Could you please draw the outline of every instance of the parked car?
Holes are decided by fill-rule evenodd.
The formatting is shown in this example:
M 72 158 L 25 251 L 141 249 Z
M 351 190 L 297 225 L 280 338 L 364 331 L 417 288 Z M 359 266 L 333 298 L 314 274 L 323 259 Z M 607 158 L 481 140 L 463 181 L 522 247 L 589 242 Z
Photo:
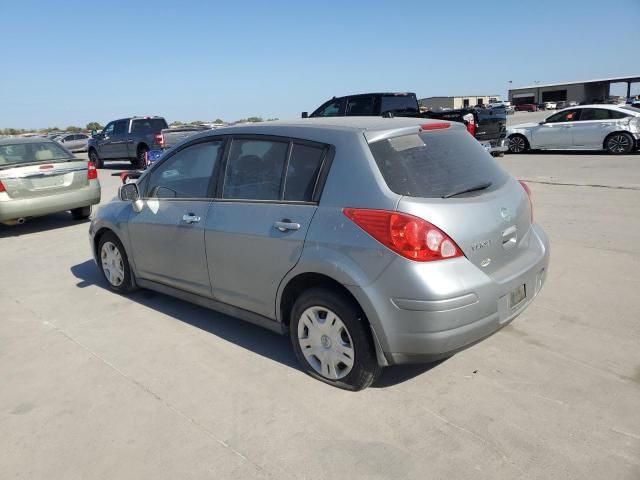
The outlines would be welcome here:
M 526 103 L 524 104 L 518 104 L 514 107 L 516 111 L 523 111 L 534 112 L 538 110 L 536 104 L 532 104 Z
M 316 118 L 312 119 L 246 124 L 204 133 L 169 151 L 136 182 L 120 186 L 119 198 L 101 207 L 88 230 L 95 259 L 111 290 L 125 294 L 139 287 L 155 290 L 249 321 L 289 336 L 303 370 L 320 380 L 345 389 L 358 390 L 371 385 L 385 365 L 430 361 L 452 355 L 506 326 L 529 305 L 544 284 L 549 258 L 549 242 L 541 228 L 534 224 L 529 188 L 510 177 L 458 123 L 411 118 Z
M 101 191 L 96 169 L 92 163 L 74 157 L 72 153 L 54 141 L 39 137 L 37 138 L 12 138 L 0 140 L 0 222 L 9 225 L 21 224 L 28 218 L 69 210 L 75 219 L 84 219 L 91 215 L 91 206 L 99 203 Z
M 431 111 L 421 112 L 415 93 L 366 93 L 333 98 L 323 104 L 310 115 L 305 112 L 301 113 L 303 118 L 322 118 L 338 116 L 390 116 L 441 119 L 464 123 L 470 133 L 493 155 L 500 155 L 507 151 L 508 147 L 506 140 L 506 112 L 504 108 L 488 109 L 467 108 L 459 109 L 442 109 L 438 111 Z
M 602 105 L 579 106 L 557 112 L 541 122 L 516 125 L 508 129 L 509 149 L 512 153 L 521 153 L 530 149 L 602 150 L 606 150 L 613 154 L 626 154 L 637 148 L 640 140 L 640 110 L 627 106 Z
M 545 108 L 547 110 L 555 110 L 557 109 L 557 105 L 556 102 L 552 102 L 550 101 L 548 102 L 544 102 Z
M 536 104 L 538 111 L 546 110 L 546 105 L 543 103 L 540 103 Z
M 127 159 L 135 166 L 140 167 L 144 166 L 145 153 L 150 150 L 160 148 L 161 131 L 169 126 L 163 117 L 151 116 L 145 117 L 132 117 L 109 122 L 100 133 L 91 138 L 88 143 L 88 149 L 89 159 L 93 161 L 98 168 L 102 168 L 105 160 Z
M 67 134 L 60 136 L 54 138 L 54 140 L 62 144 L 66 148 L 72 152 L 80 152 L 87 151 L 88 147 L 88 142 L 91 137 L 87 134 L 83 133 L 74 133 L 72 134 Z

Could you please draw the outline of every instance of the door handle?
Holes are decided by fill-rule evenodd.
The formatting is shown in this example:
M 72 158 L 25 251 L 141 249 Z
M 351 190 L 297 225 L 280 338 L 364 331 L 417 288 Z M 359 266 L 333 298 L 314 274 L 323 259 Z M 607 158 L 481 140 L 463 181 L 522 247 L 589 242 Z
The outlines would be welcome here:
M 183 222 L 190 224 L 197 223 L 201 221 L 201 217 L 195 215 L 191 213 L 187 214 L 184 214 L 182 218 Z
M 301 226 L 299 223 L 296 223 L 292 222 L 288 219 L 283 219 L 282 221 L 278 221 L 274 223 L 274 227 L 280 231 L 283 232 L 295 230 L 299 230 Z

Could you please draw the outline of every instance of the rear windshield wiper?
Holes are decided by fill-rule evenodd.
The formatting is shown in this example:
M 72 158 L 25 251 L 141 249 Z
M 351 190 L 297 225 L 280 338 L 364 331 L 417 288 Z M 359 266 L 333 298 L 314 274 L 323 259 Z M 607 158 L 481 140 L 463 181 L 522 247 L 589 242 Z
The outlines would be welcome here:
M 479 184 L 446 194 L 441 198 L 449 198 L 466 193 L 483 190 L 490 187 L 493 183 L 491 181 L 487 181 Z

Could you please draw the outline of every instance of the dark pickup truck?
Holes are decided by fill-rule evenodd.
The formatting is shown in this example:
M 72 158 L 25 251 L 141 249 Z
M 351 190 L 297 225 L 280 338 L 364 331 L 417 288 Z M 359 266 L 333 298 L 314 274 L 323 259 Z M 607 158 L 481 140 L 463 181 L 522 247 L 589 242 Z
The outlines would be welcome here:
M 507 113 L 504 107 L 487 109 L 471 108 L 435 112 L 433 111 L 421 112 L 415 93 L 367 93 L 333 98 L 323 104 L 312 113 L 302 112 L 302 118 L 309 118 L 343 116 L 396 116 L 441 119 L 464 123 L 471 134 L 493 155 L 500 155 L 507 151 L 508 147 L 506 139 L 506 123 Z
M 144 165 L 146 152 L 160 147 L 161 135 L 162 130 L 168 128 L 165 118 L 154 116 L 147 117 L 131 117 L 112 121 L 107 124 L 101 133 L 94 135 L 88 142 L 88 152 L 89 158 L 98 168 L 102 168 L 105 160 L 128 159 L 136 168 Z

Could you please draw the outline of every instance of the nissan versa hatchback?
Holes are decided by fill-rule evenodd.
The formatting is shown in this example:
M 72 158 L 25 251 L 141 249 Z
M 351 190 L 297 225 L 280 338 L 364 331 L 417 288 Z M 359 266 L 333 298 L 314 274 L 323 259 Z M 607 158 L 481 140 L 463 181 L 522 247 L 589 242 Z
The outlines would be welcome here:
M 96 261 L 112 290 L 123 294 L 140 287 L 155 290 L 229 314 L 290 336 L 295 353 L 304 370 L 317 379 L 345 389 L 358 390 L 370 385 L 386 365 L 431 361 L 450 356 L 501 329 L 525 309 L 539 292 L 545 280 L 549 257 L 548 239 L 540 227 L 534 224 L 530 190 L 503 171 L 461 124 L 407 118 L 345 117 L 238 126 L 202 133 L 173 148 L 135 182 L 121 186 L 118 198 L 100 209 L 90 226 L 90 239 Z

